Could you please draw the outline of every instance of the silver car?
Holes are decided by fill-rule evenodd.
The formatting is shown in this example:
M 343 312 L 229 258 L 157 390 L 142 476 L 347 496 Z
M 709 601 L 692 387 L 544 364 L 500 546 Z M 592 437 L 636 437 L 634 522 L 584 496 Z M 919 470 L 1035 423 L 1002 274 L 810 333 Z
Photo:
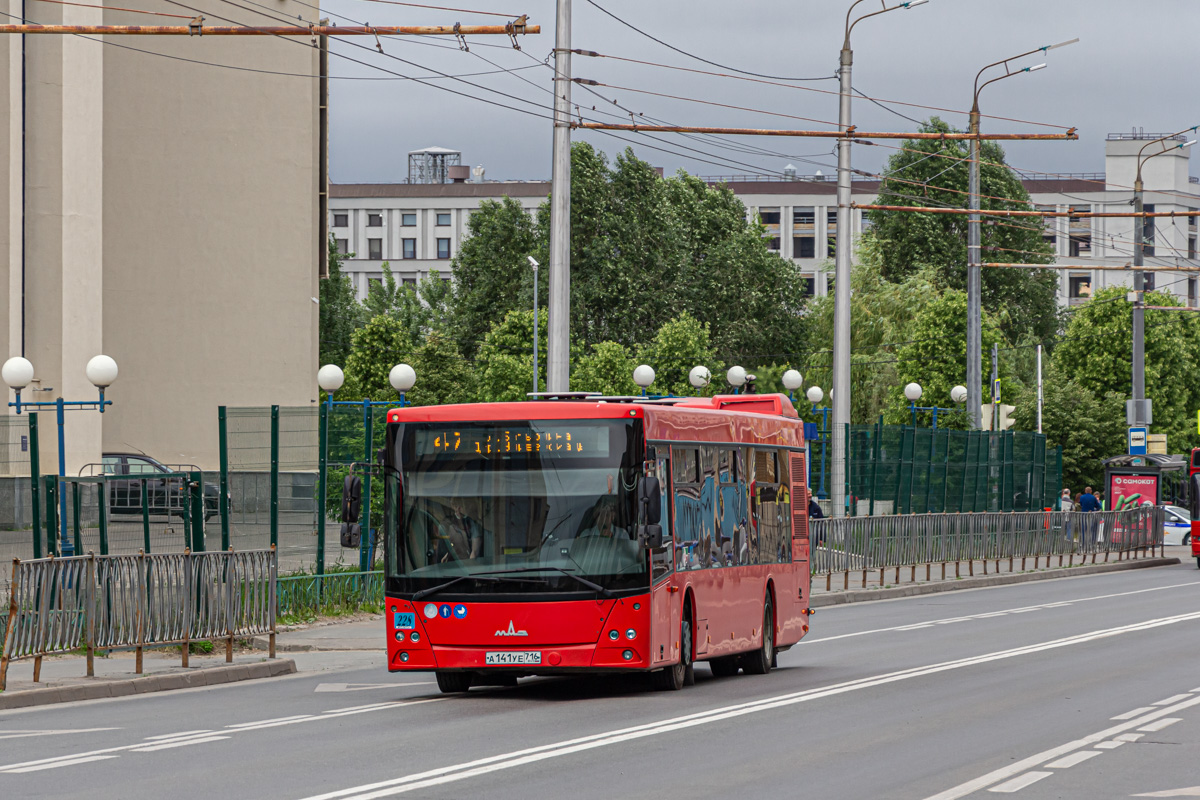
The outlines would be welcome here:
M 1164 506 L 1165 513 L 1164 534 L 1163 544 L 1168 546 L 1176 545 L 1188 546 L 1191 541 L 1191 518 L 1188 510 L 1182 507 L 1170 505 Z

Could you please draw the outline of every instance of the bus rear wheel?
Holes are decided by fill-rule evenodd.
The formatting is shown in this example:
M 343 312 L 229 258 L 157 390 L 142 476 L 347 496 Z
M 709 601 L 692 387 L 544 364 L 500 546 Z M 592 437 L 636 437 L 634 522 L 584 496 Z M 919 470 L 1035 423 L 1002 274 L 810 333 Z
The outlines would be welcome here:
M 762 633 L 762 646 L 756 651 L 743 656 L 742 666 L 747 674 L 764 675 L 769 673 L 774 661 L 774 623 L 773 606 L 771 598 L 768 593 L 764 605 L 764 613 Z
M 436 671 L 436 678 L 439 690 L 443 693 L 451 694 L 456 693 L 465 693 L 470 689 L 472 682 L 472 677 L 471 673 L 465 672 L 452 672 Z

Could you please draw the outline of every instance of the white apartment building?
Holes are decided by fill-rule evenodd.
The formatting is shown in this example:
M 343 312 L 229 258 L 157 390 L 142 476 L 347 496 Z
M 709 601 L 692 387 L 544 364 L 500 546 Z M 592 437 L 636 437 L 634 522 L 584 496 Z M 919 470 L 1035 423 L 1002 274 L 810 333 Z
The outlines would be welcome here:
M 343 267 L 353 280 L 359 298 L 365 298 L 372 280 L 380 280 L 385 260 L 398 279 L 413 283 L 436 268 L 447 278 L 450 263 L 467 231 L 468 216 L 484 200 L 510 196 L 531 212 L 549 196 L 550 182 L 461 182 L 435 184 L 337 184 L 330 186 L 330 227 L 341 251 L 355 254 Z M 727 185 L 746 204 L 748 216 L 757 214 L 766 227 L 770 248 L 799 265 L 808 280 L 809 293 L 826 295 L 832 276 L 823 271 L 836 241 L 836 183 L 833 176 L 788 176 L 784 177 L 726 176 L 707 180 Z M 1062 305 L 1084 303 L 1095 290 L 1112 285 L 1131 285 L 1133 272 L 1101 269 L 1131 265 L 1134 233 L 1133 219 L 1060 217 L 1047 220 L 1045 238 L 1055 245 L 1061 271 L 1059 297 Z M 1161 134 L 1126 133 L 1107 136 L 1105 172 L 1086 174 L 1029 174 L 1023 182 L 1037 208 L 1065 212 L 1130 212 L 1138 149 Z M 1172 292 L 1189 305 L 1197 305 L 1197 281 L 1200 277 L 1200 261 L 1197 257 L 1197 219 L 1163 217 L 1146 220 L 1145 265 L 1192 270 L 1178 273 L 1145 273 L 1148 287 Z M 1143 169 L 1145 209 L 1161 212 L 1181 212 L 1200 207 L 1200 180 L 1189 175 L 1189 148 L 1182 147 L 1147 160 Z M 856 178 L 853 183 L 854 203 L 873 204 L 880 181 Z M 861 210 L 854 209 L 851 222 L 856 236 L 869 224 Z M 1018 254 L 1002 260 L 1020 262 Z

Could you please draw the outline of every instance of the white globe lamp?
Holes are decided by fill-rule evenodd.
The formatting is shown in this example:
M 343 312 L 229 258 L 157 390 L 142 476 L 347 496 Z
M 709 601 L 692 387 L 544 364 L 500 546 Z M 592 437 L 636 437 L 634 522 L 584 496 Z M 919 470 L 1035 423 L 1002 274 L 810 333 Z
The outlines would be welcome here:
M 0 376 L 6 385 L 18 392 L 23 389 L 32 381 L 34 374 L 34 367 L 30 361 L 17 355 L 7 360 L 0 369 Z
M 922 387 L 913 381 L 904 387 L 904 395 L 909 401 L 914 403 L 921 399 L 923 392 Z
M 648 365 L 643 364 L 636 367 L 633 372 L 633 379 L 636 384 L 644 390 L 650 386 L 655 380 L 656 374 L 654 369 Z
M 711 383 L 711 372 L 706 366 L 694 366 L 689 373 L 689 382 L 692 387 L 698 390 L 705 388 Z
M 968 392 L 965 386 L 959 385 L 952 388 L 950 395 L 953 402 L 958 403 L 962 403 L 966 401 Z
M 814 405 L 818 404 L 823 400 L 824 396 L 823 390 L 817 386 L 812 386 L 807 390 L 806 395 L 809 402 Z
M 85 368 L 85 373 L 88 379 L 93 385 L 102 390 L 110 386 L 116 379 L 118 375 L 118 366 L 114 359 L 106 355 L 98 355 L 90 359 Z
M 803 376 L 798 370 L 790 369 L 783 373 L 782 378 L 782 382 L 785 388 L 792 392 L 801 387 L 803 382 Z
M 747 372 L 742 366 L 733 366 L 727 372 L 726 378 L 729 385 L 738 388 L 742 387 L 747 382 Z
M 332 394 L 339 390 L 343 386 L 345 378 L 343 370 L 335 364 L 326 364 L 319 369 L 317 377 L 319 387 L 327 393 Z
M 408 364 L 402 363 L 394 366 L 389 373 L 389 383 L 398 393 L 403 394 L 412 389 L 415 384 L 416 378 L 415 370 Z

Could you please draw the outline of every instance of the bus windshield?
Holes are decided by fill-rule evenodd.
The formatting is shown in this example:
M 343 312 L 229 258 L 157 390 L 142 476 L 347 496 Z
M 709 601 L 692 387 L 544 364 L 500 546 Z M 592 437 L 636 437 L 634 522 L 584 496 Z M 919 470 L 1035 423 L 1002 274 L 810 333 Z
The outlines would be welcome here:
M 640 429 L 632 420 L 535 420 L 507 422 L 405 423 L 389 435 L 386 520 L 389 586 L 401 593 L 498 594 L 594 593 L 596 584 L 606 591 L 646 588 L 649 578 L 648 557 L 637 536 L 635 496 L 642 460 Z

